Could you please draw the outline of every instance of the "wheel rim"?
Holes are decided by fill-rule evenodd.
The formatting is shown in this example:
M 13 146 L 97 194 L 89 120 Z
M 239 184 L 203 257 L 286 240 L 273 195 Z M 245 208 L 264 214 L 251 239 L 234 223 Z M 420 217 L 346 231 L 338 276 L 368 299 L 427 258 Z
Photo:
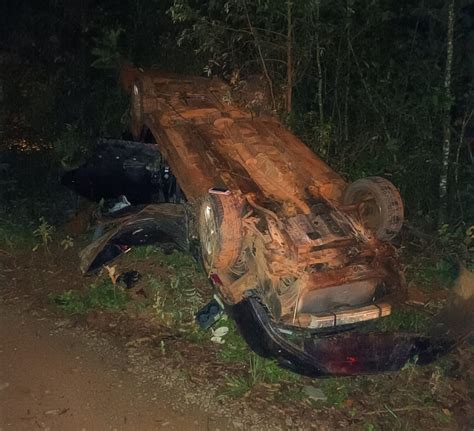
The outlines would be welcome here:
M 359 218 L 363 224 L 366 228 L 371 230 L 376 231 L 382 222 L 382 210 L 380 206 L 374 196 L 370 193 L 361 196 L 361 202 L 358 207 Z

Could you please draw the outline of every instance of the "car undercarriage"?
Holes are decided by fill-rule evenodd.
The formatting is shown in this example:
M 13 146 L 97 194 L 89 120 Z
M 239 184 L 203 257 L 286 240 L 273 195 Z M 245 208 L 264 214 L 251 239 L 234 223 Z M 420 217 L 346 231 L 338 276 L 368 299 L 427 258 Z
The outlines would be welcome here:
M 122 171 L 123 190 L 130 190 L 137 205 L 104 221 L 106 232 L 83 251 L 81 268 L 84 273 L 96 270 L 134 245 L 165 243 L 196 254 L 216 291 L 216 308 L 224 309 L 232 316 L 249 346 L 260 355 L 276 359 L 281 366 L 310 376 L 349 375 L 399 369 L 414 358 L 420 363 L 430 362 L 454 346 L 453 338 L 444 329 L 434 336 L 411 334 L 377 334 L 363 330 L 365 323 L 389 316 L 393 307 L 403 300 L 406 289 L 403 270 L 392 242 L 403 224 L 403 202 L 393 183 L 381 177 L 368 177 L 348 183 L 272 116 L 251 113 L 233 103 L 229 86 L 220 80 L 183 76 L 126 68 L 122 75 L 123 86 L 131 95 L 131 129 L 135 142 L 117 143 L 101 148 Z M 101 192 L 91 192 L 91 185 L 79 188 L 84 169 L 102 172 L 99 164 L 90 161 L 64 180 L 81 193 L 97 199 Z M 215 322 L 208 308 L 197 316 L 207 328 Z M 139 147 L 146 149 L 146 157 L 139 159 Z M 120 155 L 111 157 L 121 144 Z

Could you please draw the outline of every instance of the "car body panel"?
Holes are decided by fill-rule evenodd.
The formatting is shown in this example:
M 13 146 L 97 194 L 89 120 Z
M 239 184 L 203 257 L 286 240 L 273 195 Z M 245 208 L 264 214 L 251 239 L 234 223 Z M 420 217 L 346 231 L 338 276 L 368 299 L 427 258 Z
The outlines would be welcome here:
M 220 80 L 125 68 L 122 74 L 122 84 L 131 94 L 131 127 L 134 138 L 139 139 L 151 132 L 159 152 L 169 165 L 188 201 L 196 207 L 196 214 L 211 190 L 227 190 L 235 201 L 243 202 L 241 261 L 247 262 L 246 275 L 232 268 L 209 267 L 208 271 L 219 279 L 218 288 L 229 303 L 238 303 L 257 283 L 276 320 L 300 314 L 314 314 L 318 320 L 326 313 L 353 310 L 353 316 L 365 316 L 364 307 L 376 301 L 383 290 L 404 292 L 404 280 L 392 246 L 379 240 L 348 212 L 342 201 L 347 185 L 343 178 L 316 155 L 298 138 L 287 130 L 272 116 L 247 111 L 233 102 L 230 87 Z

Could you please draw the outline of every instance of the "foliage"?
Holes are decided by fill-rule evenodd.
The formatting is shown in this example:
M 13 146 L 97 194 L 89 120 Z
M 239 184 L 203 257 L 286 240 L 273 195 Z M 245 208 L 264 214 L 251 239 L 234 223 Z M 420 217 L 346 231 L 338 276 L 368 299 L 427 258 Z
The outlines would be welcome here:
M 466 229 L 464 223 L 453 227 L 448 224 L 443 224 L 438 230 L 438 249 L 441 255 L 450 262 L 460 260 L 464 262 L 468 268 L 474 269 L 474 225 L 470 226 Z
M 33 232 L 33 236 L 39 239 L 40 241 L 33 249 L 35 252 L 40 246 L 44 248 L 49 253 L 49 245 L 52 241 L 52 235 L 55 229 L 54 226 L 50 225 L 42 216 L 39 220 L 40 224 L 38 226 Z
M 349 397 L 349 388 L 347 384 L 347 379 L 341 378 L 330 378 L 321 381 L 321 388 L 328 399 L 324 403 L 331 406 L 339 406 L 343 404 L 345 400 Z
M 240 364 L 245 367 L 245 371 L 243 375 L 235 375 L 227 377 L 226 387 L 222 395 L 235 397 L 242 396 L 260 384 L 282 384 L 295 383 L 301 380 L 299 376 L 280 367 L 273 361 L 265 359 L 252 352 L 237 331 L 235 323 L 225 318 L 218 322 L 217 327 L 227 327 L 229 330 L 224 337 L 224 342 L 220 344 L 217 353 L 217 357 L 221 360 L 235 364 Z
M 88 152 L 90 146 L 87 139 L 83 134 L 78 127 L 71 124 L 66 124 L 53 143 L 53 151 L 55 159 L 59 162 L 60 166 L 64 168 L 70 168 L 74 167 L 82 161 Z
M 62 240 L 61 241 L 61 247 L 65 250 L 67 250 L 74 247 L 74 239 L 69 235 L 68 235 Z
M 96 45 L 92 50 L 92 55 L 97 58 L 92 62 L 91 66 L 100 69 L 106 69 L 119 70 L 121 63 L 121 56 L 119 50 L 119 37 L 125 30 L 121 28 L 116 29 L 109 29 L 104 31 L 101 39 L 95 39 Z
M 173 329 L 194 326 L 194 313 L 204 304 L 200 292 L 195 288 L 193 278 L 186 274 L 182 275 L 173 275 L 167 280 L 158 279 L 151 277 L 148 282 L 148 286 L 153 293 L 154 299 L 153 307 L 160 322 L 165 326 Z
M 101 309 L 115 311 L 122 310 L 128 302 L 128 298 L 127 294 L 120 286 L 112 284 L 109 279 L 105 279 L 93 284 L 92 284 L 83 292 L 75 290 L 70 290 L 56 295 L 52 295 L 51 298 L 58 307 L 69 314 L 83 314 L 96 309 Z
M 226 388 L 222 391 L 222 396 L 239 397 L 243 396 L 259 385 L 278 385 L 291 383 L 295 383 L 299 380 L 299 376 L 281 368 L 274 362 L 263 358 L 252 352 L 248 353 L 248 364 L 246 374 L 242 375 L 231 375 L 226 378 Z M 299 398 L 299 390 L 298 392 L 292 395 Z
M 422 309 L 414 308 L 397 308 L 392 310 L 392 313 L 388 316 L 378 320 L 371 328 L 371 330 L 375 328 L 383 332 L 410 332 L 419 333 L 429 329 L 429 326 L 432 316 Z
M 2 213 L 2 218 L 0 218 L 0 249 L 4 250 L 7 249 L 11 251 L 18 249 L 22 249 L 26 247 L 33 247 L 31 239 L 31 230 L 29 225 L 25 226 L 23 223 L 13 220 L 7 216 L 4 218 Z
M 138 247 L 128 255 L 126 259 L 146 259 L 157 263 L 162 268 L 166 270 L 166 275 L 160 276 L 149 276 L 146 288 L 153 300 L 154 314 L 162 325 L 177 330 L 188 331 L 187 337 L 196 338 L 198 329 L 194 321 L 194 315 L 198 309 L 204 305 L 203 296 L 198 288 L 206 284 L 205 276 L 198 269 L 196 263 L 189 254 L 179 252 L 175 250 L 168 255 L 156 247 Z
M 286 121 L 314 150 L 351 179 L 371 175 L 386 175 L 400 188 L 407 204 L 408 216 L 414 219 L 429 214 L 433 220 L 437 217 L 439 178 L 442 158 L 443 122 L 452 100 L 446 98 L 444 67 L 447 27 L 447 11 L 445 2 L 435 1 L 428 6 L 415 0 L 403 5 L 396 1 L 380 2 L 365 2 L 358 0 L 323 2 L 316 0 L 307 2 L 220 0 L 207 3 L 184 0 L 175 0 L 169 13 L 176 23 L 187 24 L 181 35 L 180 44 L 207 56 L 205 72 L 223 76 L 231 81 L 251 79 L 252 74 L 268 74 L 267 86 L 273 88 L 279 109 L 283 111 L 288 85 L 292 85 L 293 101 Z M 463 140 L 462 118 L 469 118 L 469 105 L 466 101 L 473 95 L 474 88 L 469 70 L 473 58 L 464 56 L 472 29 L 469 6 L 461 1 L 457 10 L 454 82 L 454 106 L 452 122 L 456 143 L 450 158 L 450 199 L 452 220 L 474 218 L 472 154 L 469 159 L 468 141 Z

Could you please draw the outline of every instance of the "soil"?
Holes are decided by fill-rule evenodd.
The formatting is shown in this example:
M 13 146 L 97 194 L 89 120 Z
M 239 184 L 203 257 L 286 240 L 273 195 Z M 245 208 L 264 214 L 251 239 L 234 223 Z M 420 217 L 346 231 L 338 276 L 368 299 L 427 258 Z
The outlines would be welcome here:
M 71 329 L 66 321 L 55 321 L 24 307 L 21 299 L 0 305 L 1 362 L 0 379 L 0 427 L 4 430 L 34 430 L 154 430 L 159 429 L 180 430 L 205 430 L 228 429 L 228 421 L 214 417 L 198 409 L 187 407 L 184 415 L 171 403 L 168 391 L 150 381 L 139 381 L 130 370 L 127 359 L 117 347 L 108 340 Z
M 320 387 L 329 398 L 341 401 L 320 405 L 298 397 L 282 397 L 285 387 L 277 384 L 258 385 L 239 399 L 220 397 L 228 376 L 245 374 L 245 365 L 220 361 L 216 353 L 218 347 L 210 343 L 196 343 L 157 325 L 147 315 L 131 310 L 116 313 L 95 311 L 83 316 L 66 316 L 55 307 L 49 295 L 71 289 L 80 290 L 94 281 L 79 274 L 77 252 L 81 243 L 77 239 L 74 249 L 65 251 L 59 247 L 48 253 L 41 251 L 13 256 L 0 251 L 0 430 L 157 430 L 161 429 L 180 430 L 319 430 L 348 429 L 357 430 L 398 429 L 469 430 L 472 425 L 473 400 L 472 383 L 474 374 L 472 347 L 460 347 L 442 363 L 427 367 L 412 367 L 397 373 L 351 379 L 333 379 L 322 381 L 304 379 L 298 384 Z M 143 273 L 161 270 L 145 260 L 139 270 Z

